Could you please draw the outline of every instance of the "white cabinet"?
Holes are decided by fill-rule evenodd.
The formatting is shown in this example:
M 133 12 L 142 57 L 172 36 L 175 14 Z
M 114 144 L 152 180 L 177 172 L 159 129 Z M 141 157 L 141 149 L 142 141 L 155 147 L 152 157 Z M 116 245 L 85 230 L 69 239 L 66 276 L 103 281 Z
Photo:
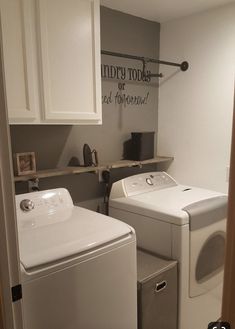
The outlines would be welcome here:
M 100 52 L 100 34 L 99 1 L 95 0 L 1 0 L 1 12 L 3 20 L 3 41 L 7 96 L 9 111 L 10 123 L 89 124 L 102 124 L 101 97 Z
M 39 27 L 41 62 L 42 67 L 43 95 L 43 112 L 44 120 L 48 122 L 53 121 L 60 122 L 64 122 L 73 120 L 78 122 L 99 123 L 101 119 L 100 62 L 100 51 L 99 12 L 99 2 L 92 0 L 38 0 Z
M 0 4 L 1 6 L 2 35 L 5 75 L 6 88 L 8 108 L 8 115 L 11 123 L 21 122 L 30 123 L 36 121 L 35 86 L 35 77 L 33 55 L 33 38 L 32 34 L 33 18 L 31 4 L 29 0 L 1 0 Z

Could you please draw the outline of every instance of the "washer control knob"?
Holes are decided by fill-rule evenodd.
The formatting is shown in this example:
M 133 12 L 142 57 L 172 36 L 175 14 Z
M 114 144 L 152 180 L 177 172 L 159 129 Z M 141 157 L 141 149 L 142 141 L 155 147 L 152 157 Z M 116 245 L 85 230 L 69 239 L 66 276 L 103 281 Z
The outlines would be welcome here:
M 146 178 L 146 181 L 148 185 L 153 185 L 153 183 L 151 179 L 152 178 Z
M 20 206 L 21 210 L 23 210 L 25 212 L 32 211 L 30 210 L 34 209 L 35 205 L 34 205 L 33 201 L 32 201 L 28 199 L 25 199 L 20 202 Z

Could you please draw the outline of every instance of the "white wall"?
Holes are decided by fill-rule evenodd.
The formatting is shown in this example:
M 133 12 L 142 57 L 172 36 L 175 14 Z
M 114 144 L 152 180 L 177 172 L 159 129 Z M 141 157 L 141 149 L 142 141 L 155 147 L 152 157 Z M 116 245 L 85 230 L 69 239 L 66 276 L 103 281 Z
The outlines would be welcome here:
M 160 94 L 158 124 L 158 154 L 171 155 L 176 158 L 168 170 L 179 182 L 211 189 L 223 192 L 227 192 L 226 168 L 229 164 L 232 117 L 235 64 L 235 3 L 229 5 L 174 21 L 161 24 L 160 59 L 178 62 L 186 60 L 190 63 L 190 69 L 184 73 L 175 68 L 162 66 L 160 70 L 165 76 L 160 82 Z

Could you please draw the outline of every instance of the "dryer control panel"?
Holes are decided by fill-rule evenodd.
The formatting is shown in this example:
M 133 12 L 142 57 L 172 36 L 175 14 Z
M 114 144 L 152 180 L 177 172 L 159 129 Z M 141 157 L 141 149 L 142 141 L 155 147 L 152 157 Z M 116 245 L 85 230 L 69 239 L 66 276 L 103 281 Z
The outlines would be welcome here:
M 126 197 L 136 195 L 143 193 L 166 188 L 172 187 L 178 185 L 174 179 L 165 172 L 151 172 L 149 173 L 145 173 L 128 177 L 119 181 L 114 183 L 111 190 L 110 199 L 113 199 L 122 197 Z

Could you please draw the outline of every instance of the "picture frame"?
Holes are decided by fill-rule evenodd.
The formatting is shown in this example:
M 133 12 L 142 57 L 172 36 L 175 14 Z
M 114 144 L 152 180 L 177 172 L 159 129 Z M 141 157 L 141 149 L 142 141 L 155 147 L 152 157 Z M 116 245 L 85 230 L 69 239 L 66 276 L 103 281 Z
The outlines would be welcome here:
M 14 169 L 15 175 L 20 176 L 30 174 L 32 174 L 36 172 L 36 165 L 35 152 L 25 152 L 23 153 L 15 153 L 14 156 Z

